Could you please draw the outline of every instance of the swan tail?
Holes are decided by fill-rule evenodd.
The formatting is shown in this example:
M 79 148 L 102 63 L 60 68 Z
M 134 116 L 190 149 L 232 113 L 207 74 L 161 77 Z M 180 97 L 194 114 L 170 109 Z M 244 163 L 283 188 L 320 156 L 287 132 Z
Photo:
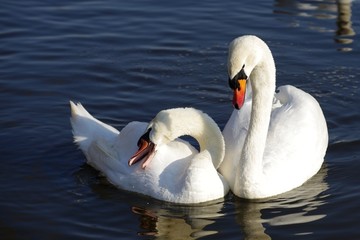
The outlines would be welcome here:
M 119 134 L 119 131 L 112 127 L 100 121 L 95 118 L 79 103 L 75 104 L 74 102 L 70 101 L 71 112 L 71 116 L 70 121 L 72 126 L 74 141 L 80 148 L 85 154 L 93 142 L 97 142 L 100 139 L 108 140 L 113 139 Z

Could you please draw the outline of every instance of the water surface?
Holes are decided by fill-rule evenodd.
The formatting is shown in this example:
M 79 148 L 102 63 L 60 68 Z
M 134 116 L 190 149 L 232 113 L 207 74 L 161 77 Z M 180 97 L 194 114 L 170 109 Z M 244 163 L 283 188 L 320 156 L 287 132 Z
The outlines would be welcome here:
M 354 239 L 360 238 L 358 202 L 360 197 L 360 159 L 359 62 L 359 46 L 360 18 L 356 13 L 360 11 L 359 1 L 299 1 L 285 0 L 252 2 L 246 0 L 239 2 L 210 0 L 206 2 L 132 1 L 66 1 L 55 2 L 31 0 L 22 2 L 3 1 L 0 11 L 0 102 L 0 120 L 2 128 L 0 135 L 1 166 L 0 171 L 0 232 L 3 239 L 82 239 L 192 239 L 200 237 L 211 239 Z M 277 66 L 277 85 L 292 84 L 312 94 L 322 106 L 328 125 L 330 137 L 329 146 L 324 165 L 316 176 L 299 188 L 277 197 L 260 201 L 249 201 L 237 198 L 230 194 L 226 198 L 205 205 L 182 206 L 161 202 L 122 191 L 113 187 L 93 169 L 84 163 L 84 156 L 73 143 L 69 119 L 69 100 L 80 101 L 96 117 L 120 129 L 131 120 L 148 121 L 161 109 L 183 106 L 191 106 L 207 112 L 222 129 L 231 113 L 231 92 L 228 88 L 226 67 L 227 45 L 233 38 L 245 34 L 256 34 L 265 40 L 272 50 Z

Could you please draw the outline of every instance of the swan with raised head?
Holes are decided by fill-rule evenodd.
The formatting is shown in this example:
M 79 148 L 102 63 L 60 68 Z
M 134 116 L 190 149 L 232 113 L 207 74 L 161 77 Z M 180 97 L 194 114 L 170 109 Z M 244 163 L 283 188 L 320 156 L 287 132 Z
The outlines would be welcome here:
M 243 198 L 254 199 L 270 197 L 293 189 L 301 185 L 318 172 L 323 163 L 328 143 L 328 134 L 326 121 L 318 102 L 309 94 L 293 86 L 288 85 L 279 87 L 275 94 L 275 81 L 276 77 L 275 64 L 272 54 L 265 42 L 255 36 L 243 36 L 233 40 L 229 47 L 228 63 L 229 85 L 234 90 L 233 100 L 234 110 L 223 131 L 226 147 L 224 160 L 220 166 L 219 170 L 227 180 L 234 194 Z
M 187 204 L 206 202 L 224 197 L 229 189 L 227 182 L 216 170 L 222 162 L 225 151 L 224 141 L 220 130 L 217 125 L 207 114 L 192 108 L 178 108 L 160 111 L 149 124 L 141 122 L 130 122 L 120 132 L 114 128 L 96 119 L 86 111 L 82 105 L 71 102 L 71 122 L 75 141 L 86 156 L 87 163 L 102 172 L 112 184 L 122 189 L 150 196 L 157 199 L 170 202 Z M 184 135 L 190 135 L 199 142 L 200 153 L 187 142 L 177 138 Z M 141 161 L 143 164 L 134 164 Z

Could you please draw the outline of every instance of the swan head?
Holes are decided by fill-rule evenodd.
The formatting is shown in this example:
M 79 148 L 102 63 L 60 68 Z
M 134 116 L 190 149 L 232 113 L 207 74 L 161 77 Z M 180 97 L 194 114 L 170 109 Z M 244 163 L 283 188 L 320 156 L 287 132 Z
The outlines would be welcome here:
M 186 125 L 185 121 L 193 116 L 197 116 L 199 111 L 195 109 L 191 108 L 176 108 L 160 111 L 156 116 L 149 124 L 144 134 L 140 138 L 138 142 L 138 150 L 130 159 L 128 163 L 130 166 L 140 161 L 143 161 L 142 168 L 145 168 L 151 161 L 155 154 L 158 147 L 164 144 L 167 144 L 175 139 L 180 136 L 187 135 L 191 134 L 185 125 Z
M 171 109 L 160 111 L 156 116 L 149 124 L 144 134 L 140 138 L 138 142 L 138 151 L 132 156 L 128 162 L 130 166 L 137 162 L 142 161 L 142 169 L 149 165 L 156 152 L 161 146 L 169 143 L 182 136 L 192 136 L 199 144 L 201 152 L 207 150 L 210 154 L 215 167 L 218 168 L 224 157 L 225 149 L 224 140 L 220 130 L 215 121 L 206 114 L 199 110 L 192 108 L 175 108 Z
M 229 46 L 228 64 L 229 86 L 234 92 L 232 104 L 237 109 L 241 108 L 244 102 L 245 98 L 246 85 L 248 80 L 251 76 L 255 69 L 263 62 L 264 54 L 271 53 L 266 44 L 259 38 L 255 36 L 250 35 L 246 35 L 237 38 L 232 41 Z

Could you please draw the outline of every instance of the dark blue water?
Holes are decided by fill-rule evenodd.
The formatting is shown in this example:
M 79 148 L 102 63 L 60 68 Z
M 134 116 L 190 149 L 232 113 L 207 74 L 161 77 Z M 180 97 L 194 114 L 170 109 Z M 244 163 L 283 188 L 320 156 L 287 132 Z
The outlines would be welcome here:
M 88 1 L 5 1 L 1 2 L 0 15 L 0 164 L 0 235 L 2 239 L 190 239 L 201 237 L 209 239 L 360 239 L 360 231 L 358 227 L 360 190 L 360 89 L 359 1 L 300 1 L 293 0 L 261 1 L 209 1 L 205 2 L 187 1 Z M 69 100 L 80 101 L 94 116 L 120 129 L 131 120 L 149 121 L 161 109 L 183 106 L 191 106 L 207 112 L 223 128 L 232 110 L 230 90 L 227 85 L 226 57 L 228 44 L 233 38 L 246 34 L 256 34 L 267 42 L 272 50 L 277 64 L 277 85 L 292 84 L 312 94 L 321 104 L 328 124 L 330 141 L 325 163 L 319 173 L 301 187 L 275 198 L 255 202 L 239 199 L 230 194 L 223 200 L 201 206 L 179 206 L 142 197 L 119 190 L 113 187 L 93 169 L 85 164 L 83 155 L 72 142 L 71 128 L 69 122 Z

